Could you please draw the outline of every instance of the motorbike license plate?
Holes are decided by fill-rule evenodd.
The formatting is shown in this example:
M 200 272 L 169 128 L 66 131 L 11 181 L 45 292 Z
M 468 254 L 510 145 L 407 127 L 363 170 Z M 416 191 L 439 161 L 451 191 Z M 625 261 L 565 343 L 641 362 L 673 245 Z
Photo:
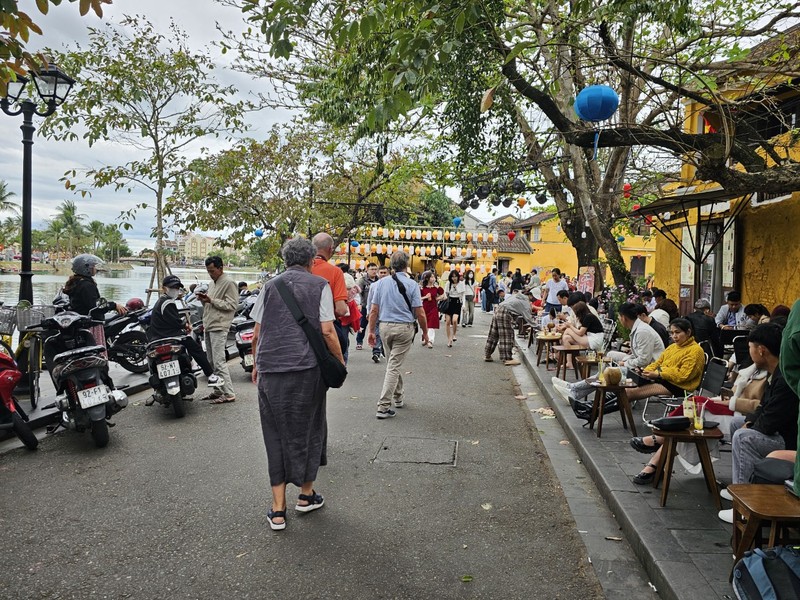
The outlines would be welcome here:
M 253 366 L 254 362 L 254 358 L 252 354 L 245 354 L 243 358 L 244 365 L 247 366 Z
M 180 370 L 179 362 L 176 360 L 171 360 L 157 365 L 157 371 L 159 379 L 165 379 L 170 377 L 179 376 L 181 371 Z
M 108 399 L 108 391 L 107 386 L 103 385 L 102 385 L 80 390 L 77 393 L 79 402 L 82 408 L 86 409 L 97 405 L 104 404 Z

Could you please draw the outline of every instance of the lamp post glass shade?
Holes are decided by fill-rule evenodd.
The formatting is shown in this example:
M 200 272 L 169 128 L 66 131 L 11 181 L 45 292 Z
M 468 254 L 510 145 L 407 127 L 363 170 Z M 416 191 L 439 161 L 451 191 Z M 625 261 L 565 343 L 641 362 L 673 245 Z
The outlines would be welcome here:
M 23 76 L 17 75 L 16 81 L 9 81 L 7 84 L 7 90 L 6 99 L 12 104 L 17 102 L 28 83 L 29 79 Z
M 45 102 L 59 105 L 64 102 L 72 87 L 75 81 L 66 75 L 54 64 L 50 64 L 44 69 L 34 74 L 34 81 L 39 95 Z

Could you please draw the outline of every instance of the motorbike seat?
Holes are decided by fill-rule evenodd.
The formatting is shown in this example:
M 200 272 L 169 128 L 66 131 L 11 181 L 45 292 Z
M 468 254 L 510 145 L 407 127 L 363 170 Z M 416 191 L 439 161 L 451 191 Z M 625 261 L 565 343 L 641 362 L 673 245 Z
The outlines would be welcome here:
M 88 346 L 65 351 L 57 354 L 53 357 L 53 361 L 57 363 L 87 355 L 104 353 L 106 350 L 104 346 L 98 345 L 91 346 Z
M 146 345 L 146 350 L 151 350 L 159 346 L 170 344 L 182 344 L 184 337 L 171 337 L 158 339 L 150 342 Z

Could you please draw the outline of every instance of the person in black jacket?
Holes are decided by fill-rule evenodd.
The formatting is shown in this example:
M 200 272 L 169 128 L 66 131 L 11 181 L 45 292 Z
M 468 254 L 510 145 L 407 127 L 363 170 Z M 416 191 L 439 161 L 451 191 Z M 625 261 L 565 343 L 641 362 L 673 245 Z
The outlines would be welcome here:
M 731 423 L 733 475 L 733 484 L 749 483 L 756 463 L 775 450 L 793 450 L 797 449 L 798 411 L 800 400 L 784 379 L 779 366 L 782 329 L 774 323 L 766 323 L 757 326 L 749 335 L 748 340 L 750 356 L 758 369 L 764 369 L 768 372 L 767 386 L 762 402 L 754 413 L 734 418 Z M 731 509 L 719 512 L 719 519 L 729 523 L 734 522 Z M 723 498 L 732 498 L 726 489 L 720 493 Z
M 636 308 L 639 320 L 647 324 L 657 332 L 663 343 L 665 348 L 673 342 L 669 332 L 667 330 L 660 322 L 648 314 L 646 305 L 641 304 L 637 304 Z
M 72 269 L 74 273 L 65 284 L 63 292 L 69 297 L 71 310 L 82 315 L 90 315 L 91 311 L 97 307 L 97 303 L 101 296 L 93 278 L 104 263 L 99 257 L 89 254 L 82 254 L 73 258 Z M 126 307 L 109 301 L 109 308 L 122 315 L 127 313 Z
M 697 342 L 709 341 L 714 356 L 722 359 L 723 353 L 723 348 L 720 337 L 719 329 L 714 318 L 710 303 L 707 299 L 701 298 L 696 301 L 694 305 L 696 311 L 685 316 L 692 324 L 694 332 L 694 336 Z
M 176 275 L 168 275 L 162 282 L 164 293 L 159 298 L 152 310 L 150 324 L 146 334 L 149 341 L 173 337 L 181 338 L 182 343 L 207 377 L 209 387 L 222 387 L 223 379 L 214 374 L 214 370 L 207 357 L 205 352 L 195 339 L 187 335 L 187 326 L 178 311 L 178 302 L 183 289 L 182 281 Z

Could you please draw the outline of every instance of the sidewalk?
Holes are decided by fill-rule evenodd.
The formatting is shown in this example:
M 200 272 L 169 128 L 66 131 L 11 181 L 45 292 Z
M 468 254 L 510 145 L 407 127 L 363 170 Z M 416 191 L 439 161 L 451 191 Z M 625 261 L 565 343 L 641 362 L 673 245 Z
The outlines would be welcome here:
M 728 579 L 732 563 L 731 535 L 733 526 L 719 521 L 713 499 L 707 490 L 702 474 L 690 476 L 676 461 L 666 506 L 660 507 L 661 488 L 635 485 L 632 480 L 651 456 L 637 453 L 628 445 L 632 434 L 623 429 L 618 412 L 605 417 L 601 439 L 597 437 L 595 431 L 583 426 L 585 422 L 575 417 L 570 406 L 554 393 L 551 383 L 552 372 L 536 366 L 535 345 L 528 349 L 526 339 L 517 338 L 519 356 L 549 403 L 600 493 L 659 593 L 664 599 L 712 598 L 727 599 L 733 596 Z M 722 451 L 714 466 L 718 481 L 730 482 L 731 453 Z M 634 409 L 637 431 L 641 435 L 651 431 L 642 424 L 640 409 Z M 574 371 L 567 374 L 570 381 L 574 380 Z M 730 503 L 723 501 L 723 508 L 730 508 Z

